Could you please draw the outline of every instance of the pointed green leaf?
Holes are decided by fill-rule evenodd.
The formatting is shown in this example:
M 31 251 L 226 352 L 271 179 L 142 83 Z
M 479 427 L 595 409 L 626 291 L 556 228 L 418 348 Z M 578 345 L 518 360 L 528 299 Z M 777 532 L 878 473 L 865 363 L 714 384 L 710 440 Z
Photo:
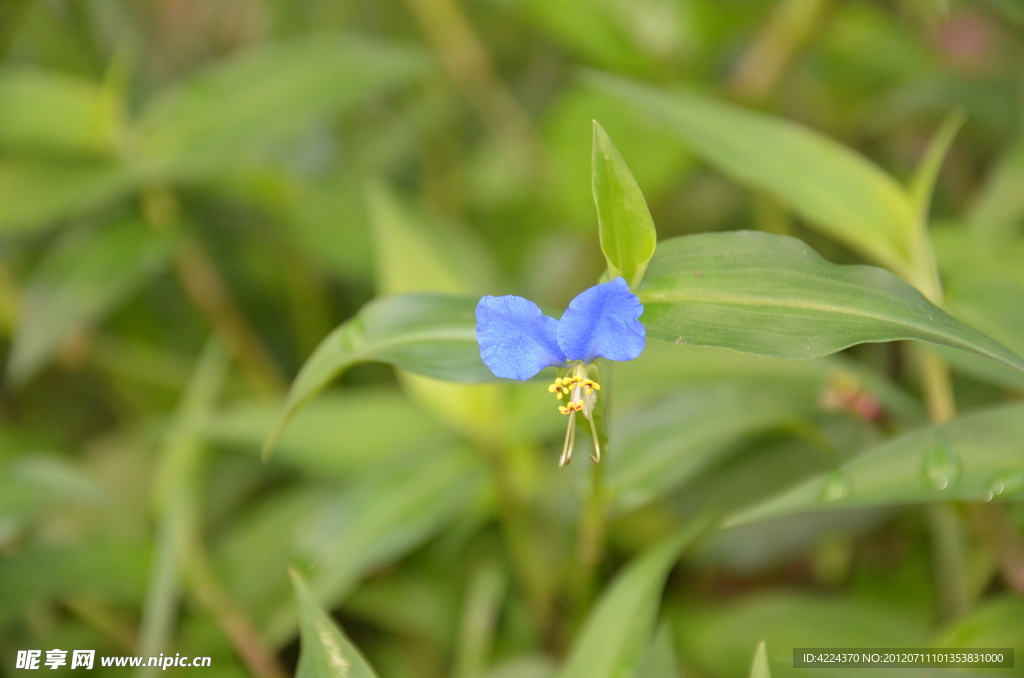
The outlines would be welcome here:
M 607 261 L 610 277 L 623 276 L 634 290 L 642 279 L 648 263 L 655 250 L 657 236 L 655 227 L 642 192 L 624 160 L 601 125 L 595 120 L 593 126 L 592 171 L 592 189 L 597 212 L 601 247 Z
M 417 293 L 382 298 L 368 304 L 354 317 L 337 328 L 324 339 L 301 369 L 290 389 L 285 403 L 265 443 L 264 454 L 268 453 L 293 413 L 352 365 L 370 361 L 388 362 L 402 369 L 438 379 L 466 382 L 493 381 L 493 376 L 481 360 L 475 332 L 475 313 L 476 299 L 428 293 Z
M 9 378 L 16 383 L 24 383 L 48 362 L 71 333 L 82 326 L 97 322 L 133 293 L 168 262 L 174 241 L 165 235 L 157 234 L 136 219 L 128 219 L 91 232 L 71 232 L 57 242 L 25 285 L 20 316 L 14 337 L 7 369 Z
M 376 674 L 362 655 L 347 638 L 336 624 L 320 607 L 297 571 L 293 568 L 289 570 L 299 611 L 301 649 L 295 678 L 377 678 Z
M 144 110 L 138 129 L 138 153 L 146 162 L 179 173 L 237 162 L 239 158 L 262 150 L 261 145 L 290 138 L 320 118 L 387 88 L 406 82 L 425 71 L 427 63 L 421 53 L 411 49 L 349 37 L 319 34 L 260 47 L 219 62 L 173 89 L 159 94 Z
M 965 110 L 957 108 L 946 116 L 930 143 L 916 170 L 909 187 L 909 193 L 916 212 L 920 215 L 921 224 L 926 223 L 928 210 L 941 167 L 956 136 L 966 119 Z
M 622 97 L 652 117 L 662 121 L 688 143 L 691 149 L 734 180 L 776 196 L 815 226 L 885 266 L 902 273 L 909 273 L 913 259 L 913 237 L 917 219 L 907 193 L 886 173 L 859 154 L 821 134 L 800 125 L 724 103 L 691 92 L 669 91 L 623 79 L 603 75 L 590 77 L 595 86 Z
M 958 321 L 926 300 L 917 290 L 884 269 L 866 266 L 842 266 L 829 263 L 799 239 L 750 231 L 689 235 L 661 242 L 637 295 L 645 306 L 642 320 L 650 337 L 685 344 L 714 346 L 790 359 L 806 359 L 827 355 L 859 343 L 914 339 L 972 351 L 1024 371 L 1024 359 L 997 342 Z
M 1024 437 L 1024 405 L 1018 403 L 983 410 L 964 415 L 951 422 L 914 431 L 859 455 L 832 472 L 819 475 L 764 503 L 738 513 L 729 520 L 729 526 L 748 523 L 774 516 L 798 512 L 837 509 L 862 506 L 958 501 L 998 501 L 1019 499 L 1024 493 L 1024 461 L 1020 453 L 1020 442 Z
M 411 292 L 431 292 L 461 294 L 486 291 L 490 286 L 493 266 L 487 248 L 477 241 L 475 234 L 450 224 L 438 223 L 419 214 L 401 201 L 388 186 L 374 181 L 365 190 L 375 247 L 378 289 L 379 294 L 395 294 Z
M 602 595 L 588 618 L 563 667 L 557 674 L 557 678 L 615 678 L 632 675 L 650 641 L 659 606 L 662 590 L 669 572 L 679 558 L 681 553 L 706 527 L 706 521 L 698 521 L 650 549 L 634 560 L 619 574 Z
M 771 674 L 767 655 L 766 644 L 763 640 L 759 645 L 755 653 L 750 673 L 750 678 L 771 678 Z

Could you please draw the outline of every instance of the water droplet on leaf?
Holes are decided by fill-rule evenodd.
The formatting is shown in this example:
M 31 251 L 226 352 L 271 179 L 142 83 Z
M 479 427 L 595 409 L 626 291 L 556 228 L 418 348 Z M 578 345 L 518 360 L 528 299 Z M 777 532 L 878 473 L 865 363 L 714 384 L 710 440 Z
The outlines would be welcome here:
M 958 482 L 961 472 L 961 459 L 955 450 L 943 436 L 936 436 L 925 453 L 922 471 L 924 477 L 934 488 L 941 491 L 953 486 Z
M 852 484 L 846 473 L 840 469 L 837 469 L 830 473 L 823 486 L 820 497 L 821 501 L 836 501 L 847 498 L 851 494 L 852 488 Z
M 1014 471 L 997 475 L 990 484 L 989 491 L 993 496 L 998 496 L 1005 495 L 1012 496 L 1024 491 L 1024 471 Z

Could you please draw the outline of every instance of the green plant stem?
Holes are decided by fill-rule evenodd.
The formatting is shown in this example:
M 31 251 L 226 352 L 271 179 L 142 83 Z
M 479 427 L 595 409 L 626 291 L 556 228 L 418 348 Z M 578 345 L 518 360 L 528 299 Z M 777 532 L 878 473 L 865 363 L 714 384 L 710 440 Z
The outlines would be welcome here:
M 488 129 L 508 151 L 509 155 L 527 167 L 535 166 L 539 146 L 528 117 L 499 76 L 485 48 L 456 0 L 406 0 L 429 41 L 433 44 L 453 81 L 463 89 L 466 96 Z
M 580 515 L 575 558 L 578 563 L 572 575 L 571 597 L 573 606 L 573 617 L 577 622 L 582 621 L 593 599 L 595 591 L 597 570 L 604 553 L 608 508 L 605 489 L 604 477 L 607 460 L 603 459 L 601 463 L 595 464 L 590 468 L 590 478 L 589 491 Z
M 142 613 L 137 654 L 146 657 L 158 655 L 167 648 L 171 638 L 180 596 L 178 559 L 175 545 L 181 528 L 181 517 L 178 513 L 168 511 L 161 520 L 154 549 L 153 564 Z M 135 672 L 136 678 L 149 678 L 157 674 L 157 667 L 140 666 Z
M 248 616 L 226 592 L 215 575 L 203 545 L 198 522 L 198 499 L 193 496 L 189 508 L 185 513 L 188 517 L 179 547 L 181 560 L 190 592 L 201 605 L 209 612 L 226 636 L 253 678 L 284 678 L 286 673 L 270 648 Z
M 214 263 L 199 240 L 190 235 L 183 235 L 175 254 L 174 262 L 176 271 L 190 301 L 209 324 L 237 363 L 241 372 L 255 393 L 268 399 L 279 399 L 287 389 L 286 381 L 258 334 L 235 302 Z M 173 192 L 165 188 L 148 189 L 142 196 L 142 211 L 149 226 L 155 230 L 165 232 L 178 229 L 181 221 L 181 207 Z

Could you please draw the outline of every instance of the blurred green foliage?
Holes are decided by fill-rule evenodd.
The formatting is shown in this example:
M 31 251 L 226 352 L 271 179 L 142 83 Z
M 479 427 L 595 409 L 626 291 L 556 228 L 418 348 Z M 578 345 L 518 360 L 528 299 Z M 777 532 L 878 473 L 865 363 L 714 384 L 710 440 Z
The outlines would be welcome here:
M 99 655 L 211 655 L 209 676 L 417 678 L 715 678 L 791 676 L 793 646 L 1012 646 L 1024 658 L 1024 375 L 1024 126 L 1024 11 L 1015 0 L 303 0 L 10 0 L 0 3 L 0 398 L 0 674 L 13 676 L 18 649 L 96 649 Z M 634 362 L 601 367 L 609 450 L 602 465 L 555 466 L 564 423 L 543 384 L 497 383 L 478 359 L 472 311 L 481 294 L 521 294 L 557 310 L 607 272 L 626 275 L 647 307 L 648 349 Z

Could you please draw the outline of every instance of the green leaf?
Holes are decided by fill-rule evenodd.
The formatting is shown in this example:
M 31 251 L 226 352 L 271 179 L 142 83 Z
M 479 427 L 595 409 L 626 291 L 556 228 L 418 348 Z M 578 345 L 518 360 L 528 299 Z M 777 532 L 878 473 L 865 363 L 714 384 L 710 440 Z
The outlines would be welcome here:
M 557 678 L 616 678 L 632 675 L 650 641 L 664 584 L 670 570 L 678 560 L 682 551 L 700 535 L 707 526 L 707 520 L 700 520 L 648 550 L 629 564 L 615 579 L 604 592 L 586 621 L 580 635 L 573 645 L 566 663 L 557 674 Z
M 680 678 L 681 675 L 676 657 L 672 626 L 670 622 L 664 621 L 659 626 L 657 631 L 635 673 L 633 678 Z
M 79 154 L 104 154 L 112 151 L 117 130 L 116 111 L 103 89 L 96 83 L 59 72 L 34 69 L 19 69 L 0 71 L 0 146 L 7 149 L 52 151 Z
M 741 231 L 684 236 L 661 243 L 638 292 L 645 309 L 642 320 L 650 337 L 686 344 L 713 346 L 790 359 L 804 359 L 824 356 L 858 343 L 915 339 L 975 352 L 1024 371 L 1024 359 L 995 341 L 961 323 L 930 303 L 913 287 L 883 269 L 866 266 L 843 266 L 830 264 L 799 239 L 757 232 Z
M 731 517 L 727 525 L 738 525 L 797 512 L 839 509 L 851 507 L 957 501 L 1001 501 L 1018 499 L 1024 492 L 1024 463 L 1020 455 L 1020 440 L 1024 439 L 1024 406 L 1019 403 L 972 412 L 946 424 L 919 429 L 861 454 L 829 473 L 821 474 L 774 498 Z
M 835 594 L 826 596 L 807 593 L 766 592 L 722 602 L 681 607 L 673 617 L 685 663 L 692 666 L 695 674 L 709 676 L 745 676 L 750 674 L 750 648 L 763 641 L 774 650 L 777 670 L 791 666 L 792 647 L 923 647 L 928 645 L 928 623 L 903 614 L 891 604 L 872 603 Z M 793 671 L 786 675 L 822 677 L 836 674 Z
M 917 217 L 907 194 L 890 176 L 862 156 L 819 133 L 792 122 L 739 108 L 690 92 L 664 90 L 618 78 L 603 75 L 590 77 L 592 82 L 601 89 L 618 95 L 654 118 L 659 119 L 688 143 L 692 150 L 736 181 L 776 196 L 818 228 L 887 267 L 904 274 L 910 272 L 914 256 L 913 240 Z
M 289 572 L 292 580 L 299 613 L 301 649 L 295 678 L 378 678 L 376 674 L 359 651 L 351 643 L 336 624 L 320 607 L 296 569 L 290 567 Z
M 324 339 L 301 369 L 290 389 L 285 403 L 264 445 L 264 454 L 269 453 L 288 420 L 303 405 L 353 364 L 370 361 L 388 362 L 402 369 L 439 379 L 466 382 L 491 381 L 493 377 L 480 358 L 475 332 L 475 309 L 477 299 L 436 294 L 420 293 L 381 298 L 368 304 L 354 317 L 337 328 Z
M 623 276 L 633 290 L 642 279 L 648 263 L 655 250 L 657 237 L 655 226 L 640 188 L 622 157 L 600 124 L 595 119 L 593 127 L 592 170 L 592 189 L 598 217 L 601 248 L 606 258 L 610 277 Z
M 771 678 L 771 674 L 767 656 L 766 643 L 762 640 L 755 653 L 750 673 L 750 678 Z
M 972 206 L 969 216 L 969 223 L 972 230 L 986 239 L 997 241 L 1005 240 L 1019 230 L 1021 223 L 1024 219 L 1024 192 L 1020 188 L 1024 183 L 1024 135 L 1020 135 L 986 179 L 980 195 Z
M 1024 650 L 1024 600 L 1019 595 L 1003 594 L 983 602 L 964 616 L 956 620 L 949 628 L 945 629 L 935 645 L 944 648 L 983 647 L 1013 647 L 1018 653 Z
M 26 382 L 48 363 L 67 338 L 78 329 L 98 322 L 132 294 L 167 263 L 174 241 L 165 235 L 157 234 L 136 219 L 127 219 L 94 231 L 75 231 L 66 235 L 52 247 L 37 269 L 25 284 L 19 320 L 13 340 L 7 370 L 9 378 L 17 384 Z
M 909 187 L 910 198 L 919 217 L 919 222 L 922 226 L 927 223 L 928 210 L 941 167 L 956 136 L 966 119 L 966 113 L 963 109 L 957 108 L 947 115 L 929 145 L 916 170 Z
M 0 234 L 39 229 L 58 219 L 79 214 L 109 201 L 128 190 L 132 180 L 127 168 L 115 162 L 58 160 L 7 157 L 0 161 Z
M 425 218 L 401 202 L 391 189 L 384 184 L 373 182 L 366 187 L 366 196 L 375 243 L 378 289 L 379 294 L 397 294 L 411 292 L 432 292 L 454 294 L 482 293 L 491 287 L 493 263 L 489 259 L 489 252 L 473 233 L 449 224 L 441 224 Z
M 87 595 L 100 597 L 106 601 L 132 605 L 140 603 L 144 595 L 147 570 L 152 550 L 142 542 L 102 541 L 89 542 L 71 547 L 51 548 L 32 548 L 0 559 L 0 622 L 6 622 L 25 612 L 30 606 L 73 595 Z
M 467 511 L 473 501 L 478 500 L 484 485 L 484 468 L 478 455 L 462 449 L 426 447 L 372 471 L 354 482 L 350 491 L 332 493 L 297 526 L 292 528 L 291 554 L 303 562 L 314 566 L 307 574 L 318 599 L 330 605 L 340 603 L 360 580 L 375 569 L 402 556 Z M 270 615 L 267 635 L 274 642 L 283 642 L 294 629 L 295 618 L 287 609 Z
M 138 128 L 138 153 L 141 161 L 183 175 L 196 170 L 234 164 L 260 150 L 267 143 L 288 140 L 321 118 L 384 89 L 406 82 L 425 71 L 426 60 L 415 50 L 349 37 L 321 34 L 257 48 L 216 64 L 172 90 L 160 94 L 144 110 Z
M 728 382 L 679 388 L 623 414 L 615 424 L 615 453 L 610 456 L 606 483 L 618 509 L 624 512 L 646 504 L 693 477 L 725 454 L 743 436 L 769 429 L 785 421 L 798 419 L 816 408 L 818 388 L 783 382 L 760 386 Z
M 388 460 L 417 443 L 446 439 L 448 433 L 436 420 L 415 407 L 395 389 L 359 388 L 327 393 L 301 410 L 279 440 L 275 454 L 275 461 L 300 469 L 317 478 L 344 478 L 359 470 Z M 258 453 L 281 406 L 254 402 L 241 404 L 211 416 L 207 422 L 206 439 Z

